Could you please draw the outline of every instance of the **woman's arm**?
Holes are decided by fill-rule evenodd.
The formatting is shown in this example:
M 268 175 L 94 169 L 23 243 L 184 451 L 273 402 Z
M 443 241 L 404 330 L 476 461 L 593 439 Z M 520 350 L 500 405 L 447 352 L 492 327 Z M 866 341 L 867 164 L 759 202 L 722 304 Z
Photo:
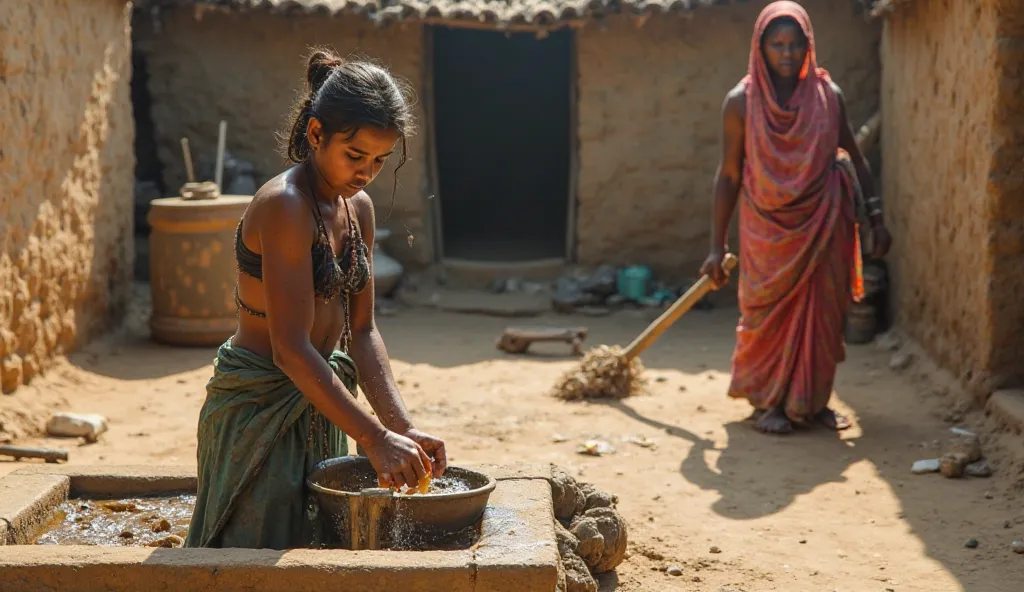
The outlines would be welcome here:
M 373 262 L 372 254 L 375 235 L 375 213 L 371 199 L 364 192 L 352 199 L 363 239 L 368 249 L 371 276 L 367 287 L 361 292 L 352 296 L 350 316 L 352 334 L 351 355 L 359 369 L 360 385 L 374 411 L 388 429 L 407 436 L 417 442 L 434 461 L 434 472 L 438 477 L 444 472 L 446 465 L 444 442 L 415 429 L 396 384 L 385 345 L 375 323 L 374 313 L 375 305 L 374 284 L 372 276 Z
M 881 197 L 876 191 L 873 175 L 869 165 L 858 144 L 848 116 L 845 99 L 840 88 L 833 83 L 833 87 L 836 92 L 840 108 L 840 114 L 839 147 L 848 153 L 854 165 L 866 204 L 868 217 L 872 228 L 872 250 L 871 255 L 875 258 L 880 259 L 888 253 L 891 245 L 892 239 L 885 225 Z
M 267 319 L 275 364 L 286 374 L 315 408 L 337 427 L 354 438 L 368 453 L 383 482 L 414 485 L 426 471 L 421 452 L 415 443 L 390 431 L 360 405 L 312 344 L 309 337 L 314 321 L 313 269 L 310 254 L 311 237 L 316 233 L 312 218 L 302 195 L 286 193 L 268 197 L 262 205 L 257 227 L 261 229 L 260 240 Z
M 868 212 L 872 225 L 882 225 L 884 221 L 881 205 L 881 198 L 877 195 L 873 176 L 870 166 L 856 141 L 856 137 L 849 119 L 844 97 L 841 90 L 836 84 L 832 85 L 837 94 L 840 108 L 839 147 L 848 153 L 855 168 L 860 186 L 865 197 L 868 202 Z
M 368 401 L 386 427 L 402 434 L 414 427 L 396 385 L 385 346 L 375 323 L 374 312 L 375 305 L 374 284 L 372 276 L 373 262 L 372 256 L 375 233 L 374 212 L 371 200 L 364 193 L 353 199 L 355 209 L 363 239 L 367 247 L 371 273 L 369 283 L 363 291 L 352 296 L 350 316 L 352 334 L 351 355 L 359 370 L 361 387 L 366 395 Z
M 717 249 L 724 253 L 727 248 L 727 235 L 729 223 L 734 212 L 742 180 L 742 174 L 744 163 L 744 153 L 746 97 L 744 86 L 737 86 L 726 96 L 722 111 L 723 122 L 722 147 L 722 157 L 714 179 L 714 196 L 712 242 L 711 247 L 713 252 Z
M 710 253 L 701 269 L 701 273 L 710 276 L 717 286 L 723 285 L 727 276 L 721 266 L 724 255 L 728 250 L 727 241 L 728 228 L 735 208 L 742 181 L 742 174 L 744 162 L 744 146 L 746 99 L 745 88 L 741 83 L 727 94 L 722 107 L 722 156 L 714 178 L 714 194 Z

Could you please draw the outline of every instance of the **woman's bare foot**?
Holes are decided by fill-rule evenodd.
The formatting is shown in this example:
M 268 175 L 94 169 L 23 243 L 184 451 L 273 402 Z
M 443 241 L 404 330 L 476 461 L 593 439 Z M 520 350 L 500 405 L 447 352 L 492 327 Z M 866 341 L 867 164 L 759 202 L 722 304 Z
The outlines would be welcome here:
M 765 412 L 757 422 L 754 428 L 764 433 L 781 435 L 790 434 L 793 430 L 792 424 L 780 407 L 776 407 Z
M 841 431 L 850 428 L 852 424 L 845 416 L 836 413 L 829 408 L 825 408 L 816 415 L 814 419 L 827 428 L 836 431 Z

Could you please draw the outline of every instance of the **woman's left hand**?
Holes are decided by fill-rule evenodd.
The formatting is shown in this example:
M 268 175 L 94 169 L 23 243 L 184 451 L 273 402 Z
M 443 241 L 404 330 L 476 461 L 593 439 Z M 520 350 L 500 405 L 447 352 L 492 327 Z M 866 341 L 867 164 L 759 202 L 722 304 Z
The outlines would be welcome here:
M 447 467 L 446 451 L 444 442 L 440 439 L 414 428 L 407 431 L 402 435 L 416 442 L 433 461 L 433 475 L 435 478 L 443 475 Z
M 872 251 L 871 256 L 876 259 L 882 259 L 890 250 L 892 239 L 885 225 L 880 223 L 873 226 L 872 231 Z

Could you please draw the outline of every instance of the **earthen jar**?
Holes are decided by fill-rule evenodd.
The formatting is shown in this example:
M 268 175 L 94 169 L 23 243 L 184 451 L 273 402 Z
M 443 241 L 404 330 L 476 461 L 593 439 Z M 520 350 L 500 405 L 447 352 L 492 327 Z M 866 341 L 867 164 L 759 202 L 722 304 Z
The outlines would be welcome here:
M 253 196 L 223 195 L 210 199 L 161 198 L 151 201 L 147 218 L 152 230 L 150 237 L 150 281 L 153 305 L 150 326 L 153 339 L 159 342 L 174 345 L 214 346 L 220 344 L 233 334 L 237 326 L 237 312 L 234 295 L 237 270 L 234 250 L 235 228 Z
M 860 303 L 852 303 L 849 308 L 846 315 L 845 338 L 846 342 L 850 344 L 863 344 L 871 342 L 874 338 L 877 327 L 877 317 L 875 308 L 868 304 L 862 302 Z
M 381 242 L 391 236 L 391 230 L 382 228 L 375 231 L 373 251 L 373 267 L 374 289 L 376 295 L 383 297 L 389 296 L 394 290 L 404 270 L 403 266 L 395 259 L 382 250 Z
M 877 266 L 869 264 L 864 264 L 862 272 L 865 296 L 868 297 L 873 296 L 882 292 L 886 289 L 887 279 L 885 270 Z

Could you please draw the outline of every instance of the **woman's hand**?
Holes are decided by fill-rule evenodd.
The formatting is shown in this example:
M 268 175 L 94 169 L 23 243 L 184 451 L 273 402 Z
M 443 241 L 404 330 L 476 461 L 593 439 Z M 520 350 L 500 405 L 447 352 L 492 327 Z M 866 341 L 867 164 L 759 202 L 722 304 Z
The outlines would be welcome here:
M 723 267 L 723 262 L 725 254 L 725 250 L 714 250 L 708 256 L 700 268 L 700 274 L 710 276 L 716 290 L 725 284 L 728 279 L 728 275 Z
M 882 259 L 889 251 L 891 246 L 892 240 L 891 236 L 884 224 L 885 223 L 877 223 L 872 225 L 872 248 L 871 257 L 877 259 Z
M 424 450 L 412 439 L 386 429 L 382 434 L 371 440 L 364 448 L 371 463 L 377 473 L 379 486 L 399 488 L 404 485 L 415 489 L 420 480 L 431 472 L 431 462 Z
M 419 445 L 433 462 L 433 477 L 439 477 L 443 475 L 447 467 L 446 451 L 444 442 L 440 439 L 416 429 L 409 429 L 404 435 Z

